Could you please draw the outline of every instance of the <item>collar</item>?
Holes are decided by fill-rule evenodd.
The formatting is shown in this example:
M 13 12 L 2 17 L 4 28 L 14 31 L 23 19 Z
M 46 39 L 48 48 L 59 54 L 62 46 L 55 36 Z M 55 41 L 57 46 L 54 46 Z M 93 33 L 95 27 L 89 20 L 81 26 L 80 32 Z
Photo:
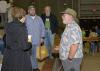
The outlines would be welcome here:
M 37 15 L 33 16 L 27 15 L 27 17 L 34 20 L 35 19 Z
M 34 20 L 36 16 L 32 16 L 30 17 Z
M 13 22 L 16 24 L 22 25 L 22 22 L 19 22 L 21 21 L 16 18 L 13 18 Z
M 77 22 L 74 21 L 73 20 L 70 24 L 66 25 L 66 26 L 70 28 Z

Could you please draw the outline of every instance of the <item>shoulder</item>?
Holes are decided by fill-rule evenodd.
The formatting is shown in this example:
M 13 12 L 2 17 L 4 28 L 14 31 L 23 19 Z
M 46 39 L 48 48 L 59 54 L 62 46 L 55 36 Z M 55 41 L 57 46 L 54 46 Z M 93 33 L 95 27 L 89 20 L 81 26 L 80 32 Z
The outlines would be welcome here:
M 80 26 L 78 25 L 79 24 L 74 21 L 73 22 L 73 27 L 72 25 L 73 30 L 81 30 Z
M 27 23 L 32 20 L 30 16 L 28 15 L 26 15 L 25 18 L 25 22 Z
M 56 17 L 55 14 L 51 13 L 50 16 L 52 17 Z
M 7 23 L 5 26 L 5 29 L 6 33 L 9 32 L 13 31 L 14 25 L 13 27 L 13 22 L 9 22 L 11 23 Z
M 27 19 L 31 17 L 28 15 L 25 16 L 26 20 Z
M 5 27 L 9 27 L 13 25 L 12 24 L 15 22 L 10 22 L 6 24 Z
M 45 16 L 44 12 L 42 15 L 41 13 L 41 17 L 45 17 Z
M 34 17 L 39 18 L 41 17 L 37 15 Z
M 42 18 L 40 16 L 36 15 L 36 18 L 40 20 L 42 20 Z

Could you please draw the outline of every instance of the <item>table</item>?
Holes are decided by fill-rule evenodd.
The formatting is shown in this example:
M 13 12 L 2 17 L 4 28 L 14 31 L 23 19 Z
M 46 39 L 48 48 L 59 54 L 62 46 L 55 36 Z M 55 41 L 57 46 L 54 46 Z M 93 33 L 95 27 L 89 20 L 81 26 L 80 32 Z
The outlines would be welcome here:
M 91 42 L 94 41 L 98 41 L 96 42 L 100 41 L 100 37 L 83 37 L 83 41 Z
M 90 47 L 91 44 L 90 44 L 91 42 L 99 42 L 100 41 L 100 37 L 83 37 L 83 42 L 84 42 L 84 44 L 86 43 L 88 43 L 89 46 L 85 45 L 84 46 L 87 48 L 84 48 L 84 51 L 85 53 L 90 53 L 90 50 L 91 48 Z M 98 48 L 95 48 L 98 51 Z M 98 44 L 97 44 L 98 45 Z M 87 49 L 88 48 L 88 49 Z M 93 50 L 93 49 L 92 49 Z M 88 50 L 88 51 L 87 51 Z

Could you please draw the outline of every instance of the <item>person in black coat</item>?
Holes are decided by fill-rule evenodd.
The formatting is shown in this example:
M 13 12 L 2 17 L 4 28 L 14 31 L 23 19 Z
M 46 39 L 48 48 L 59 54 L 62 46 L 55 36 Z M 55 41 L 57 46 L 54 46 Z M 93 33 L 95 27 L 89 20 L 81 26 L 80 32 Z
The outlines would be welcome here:
M 44 23 L 45 27 L 45 41 L 44 42 L 46 47 L 47 47 L 49 54 L 49 58 L 52 58 L 52 52 L 51 51 L 53 46 L 54 48 L 54 43 L 55 35 L 57 32 L 58 26 L 58 22 L 56 16 L 52 13 L 51 12 L 51 7 L 49 6 L 45 6 L 44 11 L 44 12 L 41 16 L 42 19 Z
M 28 44 L 28 35 L 25 24 L 23 23 L 25 19 L 25 18 L 22 17 L 25 15 L 25 12 L 22 8 L 14 7 L 12 11 L 12 15 L 14 19 L 13 20 L 13 21 L 7 24 L 6 24 L 5 28 L 6 40 L 6 48 L 5 48 L 3 61 L 1 71 L 32 71 L 32 68 L 30 58 L 29 53 L 27 49 L 29 49 Z

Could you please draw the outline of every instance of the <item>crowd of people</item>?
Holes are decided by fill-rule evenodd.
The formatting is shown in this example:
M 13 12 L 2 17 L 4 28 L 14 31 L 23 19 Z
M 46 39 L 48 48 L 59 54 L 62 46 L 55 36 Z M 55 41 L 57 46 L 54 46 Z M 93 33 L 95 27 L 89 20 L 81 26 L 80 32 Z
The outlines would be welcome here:
M 11 5 L 9 15 L 8 13 L 9 17 L 5 16 L 6 18 L 10 18 L 8 21 L 2 17 L 2 23 L 6 24 L 5 25 L 4 30 L 5 28 L 5 44 L 6 46 L 3 55 L 3 59 L 1 71 L 40 71 L 38 64 L 38 62 L 36 56 L 36 51 L 43 42 L 49 53 L 48 58 L 53 59 L 52 53 L 52 49 L 54 45 L 54 41 L 56 33 L 59 28 L 58 27 L 58 21 L 55 15 L 53 14 L 50 6 L 45 6 L 44 9 L 44 13 L 40 16 L 36 14 L 36 10 L 35 6 L 32 5 L 27 8 L 27 14 L 26 11 L 22 8 Z M 82 61 L 83 56 L 83 52 L 82 50 L 83 46 L 82 37 L 82 33 L 81 29 L 78 24 L 77 14 L 76 11 L 70 8 L 67 8 L 65 11 L 61 12 L 60 12 L 62 19 L 63 23 L 66 25 L 65 28 L 64 32 L 62 33 L 61 40 L 58 47 L 60 47 L 59 52 L 60 59 L 62 63 L 64 70 L 65 71 L 80 71 L 80 65 Z M 3 14 L 1 11 L 1 8 L 0 10 L 0 16 L 5 15 L 6 15 L 6 10 Z M 31 47 L 30 48 L 29 43 L 31 43 Z M 31 38 L 29 42 L 28 39 L 30 38 Z M 6 7 L 8 7 L 7 5 Z
M 40 45 L 41 43 L 45 43 L 43 44 L 47 47 L 49 54 L 49 58 L 53 58 L 52 55 L 51 51 L 54 44 L 54 35 L 55 35 L 58 23 L 57 19 L 54 14 L 51 13 L 51 8 L 50 6 L 46 6 L 44 10 L 44 13 L 40 16 L 39 17 L 36 13 L 35 7 L 33 6 L 29 6 L 27 11 L 28 13 L 27 15 L 25 11 L 23 8 L 20 8 L 15 6 L 13 7 L 12 8 L 12 9 L 9 14 L 10 18 L 11 19 L 7 21 L 7 25 L 5 22 L 5 27 L 4 26 L 5 32 L 5 37 L 6 35 L 5 39 L 6 39 L 5 43 L 6 47 L 3 54 L 4 55 L 3 60 L 1 71 L 33 71 L 31 70 L 36 71 L 40 71 L 38 67 L 38 63 L 36 57 L 36 50 Z M 31 38 L 31 43 L 32 47 L 30 50 L 30 48 L 28 44 L 29 43 L 28 40 L 29 35 Z M 4 23 L 4 22 L 0 21 L 3 23 Z M 31 50 L 31 54 L 30 53 Z
M 84 30 L 86 29 L 82 28 L 82 34 L 83 38 L 87 38 L 87 40 L 90 39 L 89 41 L 84 40 L 86 41 L 82 40 L 84 41 L 83 45 L 84 43 L 84 49 L 87 48 L 88 48 L 88 46 L 85 44 L 89 44 L 89 46 L 90 48 L 88 50 L 89 54 L 93 55 L 97 52 L 100 52 L 100 44 L 99 39 L 100 33 L 100 29 L 98 25 L 96 25 L 92 27 L 91 26 L 90 30 Z M 88 35 L 89 34 L 90 35 L 86 36 L 87 32 L 85 31 L 89 31 Z M 93 41 L 93 39 L 94 39 L 94 40 Z

